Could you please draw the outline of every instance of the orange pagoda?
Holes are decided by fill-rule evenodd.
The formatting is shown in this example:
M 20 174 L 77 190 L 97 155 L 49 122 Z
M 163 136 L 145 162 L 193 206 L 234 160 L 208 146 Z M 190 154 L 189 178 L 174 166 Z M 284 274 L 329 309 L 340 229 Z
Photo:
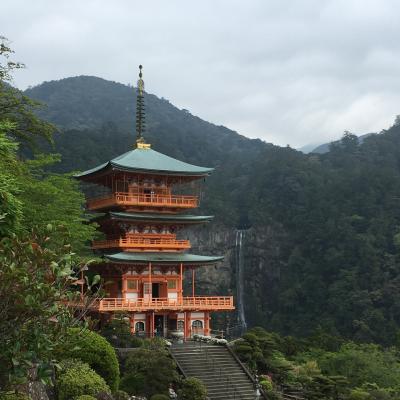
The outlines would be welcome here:
M 224 257 L 195 255 L 188 252 L 191 247 L 190 241 L 179 237 L 179 231 L 187 226 L 209 222 L 213 217 L 188 214 L 187 212 L 198 207 L 199 197 L 184 190 L 192 190 L 195 182 L 208 176 L 213 170 L 182 162 L 153 150 L 143 137 L 145 122 L 144 97 L 144 83 L 142 79 L 142 66 L 140 70 L 137 88 L 136 130 L 137 134 L 136 145 L 134 149 L 103 164 L 74 176 L 79 180 L 93 184 L 103 192 L 103 196 L 87 199 L 87 209 L 100 214 L 96 220 L 105 236 L 105 240 L 94 241 L 92 247 L 103 254 L 104 262 L 94 267 L 104 280 L 107 296 L 96 303 L 95 310 L 100 313 L 125 312 L 129 317 L 131 333 L 146 336 L 182 336 L 186 339 L 195 334 L 210 335 L 210 313 L 214 311 L 229 311 L 234 309 L 232 296 L 197 296 L 195 292 L 195 271 L 198 267 L 214 265 Z M 186 297 L 183 288 L 184 272 L 191 270 L 191 295 Z

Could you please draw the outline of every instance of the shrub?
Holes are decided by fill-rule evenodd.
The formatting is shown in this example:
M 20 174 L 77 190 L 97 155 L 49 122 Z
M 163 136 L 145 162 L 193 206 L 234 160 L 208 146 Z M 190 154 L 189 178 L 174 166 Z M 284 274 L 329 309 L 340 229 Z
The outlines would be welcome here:
M 153 395 L 150 399 L 151 400 L 169 400 L 169 396 L 162 394 L 157 394 Z
M 120 390 L 118 390 L 113 394 L 114 400 L 129 400 L 130 398 L 129 394 L 127 392 Z
M 144 340 L 140 338 L 133 336 L 131 336 L 130 339 L 129 343 L 129 347 L 134 348 L 142 347 L 144 342 Z
M 63 358 L 77 358 L 88 364 L 92 368 L 104 379 L 112 391 L 117 391 L 119 384 L 119 377 L 120 377 L 118 361 L 113 347 L 109 344 L 105 338 L 94 332 L 89 330 L 81 330 L 78 328 L 72 328 L 69 331 L 67 340 L 62 347 L 58 349 L 59 356 Z
M 132 395 L 140 395 L 150 397 L 155 394 L 168 392 L 169 384 L 177 381 L 178 377 L 176 370 L 176 366 L 166 350 L 162 346 L 160 341 L 146 341 L 146 346 L 154 346 L 151 348 L 138 348 L 135 352 L 128 356 L 125 362 L 125 373 L 121 380 L 121 389 Z
M 125 374 L 122 378 L 120 382 L 120 388 L 124 391 L 131 395 L 143 393 L 145 388 L 145 376 L 141 373 L 137 372 L 139 373 L 131 373 Z
M 109 392 L 109 388 L 103 378 L 90 368 L 89 365 L 78 361 L 74 365 L 62 370 L 56 381 L 56 386 L 58 393 L 58 400 L 69 400 L 84 395 L 90 395 L 95 396 L 101 391 Z
M 264 391 L 269 391 L 273 390 L 273 385 L 271 381 L 266 379 L 267 380 L 261 380 L 260 383 L 261 386 Z
M 75 400 L 96 400 L 96 398 L 90 395 L 81 395 L 77 397 L 76 396 Z
M 283 400 L 282 394 L 275 390 L 269 390 L 271 391 L 266 391 L 267 397 L 270 400 Z
M 349 400 L 368 400 L 372 399 L 371 395 L 367 392 L 361 389 L 357 388 L 353 390 L 352 390 L 349 397 Z
M 179 392 L 179 400 L 205 400 L 207 396 L 206 388 L 203 383 L 199 379 L 191 377 L 186 379 L 183 381 L 181 390 Z
M 0 392 L 0 400 L 30 400 L 30 397 L 27 395 L 23 393 L 9 392 Z

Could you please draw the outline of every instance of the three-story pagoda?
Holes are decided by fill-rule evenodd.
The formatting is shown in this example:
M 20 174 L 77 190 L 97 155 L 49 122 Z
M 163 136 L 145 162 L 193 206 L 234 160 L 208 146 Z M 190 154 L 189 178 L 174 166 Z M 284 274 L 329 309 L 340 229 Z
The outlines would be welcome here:
M 176 194 L 193 183 L 208 176 L 214 169 L 196 166 L 175 159 L 153 150 L 144 140 L 144 85 L 140 66 L 137 97 L 136 126 L 137 137 L 135 149 L 94 168 L 76 175 L 79 180 L 98 185 L 108 193 L 100 197 L 86 199 L 88 210 L 103 214 L 96 219 L 106 238 L 100 241 L 94 241 L 92 247 L 103 254 L 105 262 L 94 267 L 106 283 L 107 296 L 96 303 L 96 311 L 103 313 L 126 312 L 129 316 L 131 332 L 150 336 L 159 335 L 168 336 L 173 332 L 181 331 L 186 339 L 196 333 L 210 335 L 210 313 L 214 311 L 228 311 L 234 309 L 232 296 L 197 296 L 195 292 L 195 268 L 215 264 L 224 257 L 196 255 L 188 252 L 191 246 L 189 241 L 178 237 L 180 230 L 187 226 L 209 222 L 213 217 L 193 215 L 186 212 L 198 207 L 198 196 L 191 194 Z M 185 296 L 183 289 L 184 272 L 189 269 L 192 273 L 191 296 Z

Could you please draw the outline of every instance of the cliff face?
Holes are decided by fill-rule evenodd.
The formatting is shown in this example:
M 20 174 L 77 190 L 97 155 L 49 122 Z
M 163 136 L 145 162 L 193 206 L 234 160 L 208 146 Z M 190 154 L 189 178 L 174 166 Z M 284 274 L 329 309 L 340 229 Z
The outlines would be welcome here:
M 184 235 L 191 241 L 192 247 L 191 251 L 196 254 L 205 255 L 220 255 L 224 256 L 224 260 L 215 266 L 201 267 L 196 270 L 196 294 L 207 294 L 230 295 L 234 294 L 235 288 L 234 282 L 235 282 L 234 276 L 235 266 L 233 262 L 235 249 L 235 231 L 231 228 L 221 224 L 210 224 L 202 227 L 196 227 L 186 231 Z M 187 284 L 189 279 L 185 279 Z
M 260 226 L 240 231 L 225 225 L 215 223 L 202 227 L 193 228 L 183 234 L 191 240 L 193 253 L 208 255 L 224 255 L 224 260 L 216 266 L 196 269 L 196 294 L 205 294 L 233 295 L 235 299 L 235 305 L 239 309 L 242 302 L 244 310 L 244 317 L 248 326 L 261 325 L 269 325 L 268 320 L 272 313 L 272 309 L 277 307 L 275 294 L 279 287 L 282 264 L 279 260 L 282 242 L 285 238 L 285 234 L 280 227 Z M 188 273 L 185 284 L 186 290 L 191 291 L 191 279 Z M 243 252 L 241 263 L 242 272 L 240 275 L 239 256 L 239 251 Z M 231 318 L 232 322 L 238 320 L 238 309 Z M 239 235 L 242 231 L 241 250 Z M 242 292 L 238 289 L 242 286 Z

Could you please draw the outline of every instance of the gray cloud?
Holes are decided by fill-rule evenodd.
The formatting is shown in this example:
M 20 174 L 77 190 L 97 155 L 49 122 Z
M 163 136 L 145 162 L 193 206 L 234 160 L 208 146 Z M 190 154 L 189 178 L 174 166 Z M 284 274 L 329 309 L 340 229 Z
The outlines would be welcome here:
M 0 18 L 1 33 L 12 40 L 17 59 L 26 63 L 28 68 L 16 74 L 15 83 L 22 88 L 49 80 L 82 74 L 94 75 L 124 83 L 135 82 L 139 62 L 143 64 L 148 91 L 167 98 L 179 107 L 190 109 L 192 113 L 217 124 L 223 124 L 249 137 L 258 137 L 275 144 L 298 146 L 312 142 L 322 142 L 339 137 L 344 130 L 360 133 L 380 130 L 389 126 L 400 111 L 400 3 L 395 0 L 258 0 L 240 1 L 204 0 L 200 2 L 179 0 L 119 1 L 94 0 L 61 2 L 46 0 L 27 1 L 3 0 Z

